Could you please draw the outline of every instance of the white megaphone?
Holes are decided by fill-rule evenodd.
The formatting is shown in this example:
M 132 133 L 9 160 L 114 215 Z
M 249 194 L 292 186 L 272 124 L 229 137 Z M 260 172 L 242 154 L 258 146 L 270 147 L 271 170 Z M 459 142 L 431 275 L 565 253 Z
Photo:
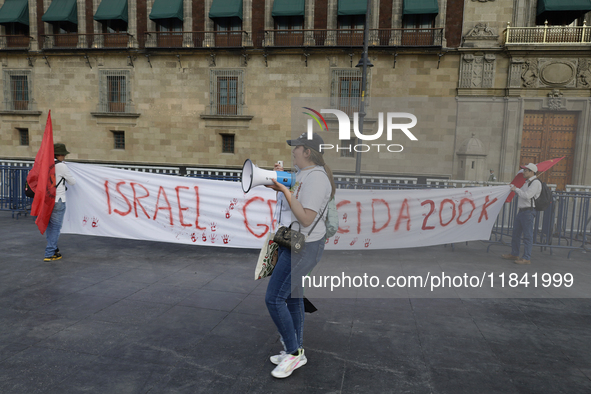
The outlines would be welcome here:
M 295 184 L 295 177 L 292 173 L 281 171 L 274 171 L 261 169 L 252 163 L 250 159 L 247 159 L 243 165 L 241 182 L 244 193 L 248 193 L 251 188 L 261 185 L 272 185 L 274 180 L 290 188 Z

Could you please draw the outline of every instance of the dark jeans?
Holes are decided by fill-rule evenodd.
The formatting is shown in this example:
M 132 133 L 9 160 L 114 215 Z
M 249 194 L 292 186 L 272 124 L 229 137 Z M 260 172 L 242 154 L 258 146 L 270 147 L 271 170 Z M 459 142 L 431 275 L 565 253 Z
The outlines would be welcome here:
M 289 248 L 279 247 L 278 261 L 268 284 L 265 301 L 271 317 L 278 329 L 287 353 L 294 353 L 298 348 L 303 347 L 303 335 L 304 313 L 302 278 L 312 270 L 320 260 L 324 249 L 325 239 L 313 242 L 306 243 L 305 250 L 298 254 L 292 253 Z
M 515 218 L 514 226 L 512 236 L 512 250 L 511 254 L 515 256 L 519 256 L 521 239 L 522 233 L 524 240 L 524 253 L 522 258 L 525 260 L 530 260 L 533 242 L 533 229 L 536 212 L 535 210 L 528 210 L 524 211 L 518 212 Z

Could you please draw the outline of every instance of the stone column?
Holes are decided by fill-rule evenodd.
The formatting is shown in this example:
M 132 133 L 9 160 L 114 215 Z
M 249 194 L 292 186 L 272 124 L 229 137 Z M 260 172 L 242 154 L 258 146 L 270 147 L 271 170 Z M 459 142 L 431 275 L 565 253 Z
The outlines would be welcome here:
M 146 0 L 146 21 L 147 19 L 146 29 L 148 32 L 152 32 L 156 31 L 156 23 L 149 18 L 154 2 L 154 0 Z M 145 43 L 145 47 L 157 47 L 157 37 L 153 34 L 148 36 Z
M 42 22 L 44 23 L 44 30 L 46 35 L 52 35 L 53 33 L 53 29 L 51 24 L 46 22 Z M 49 38 L 46 38 L 44 43 L 45 44 L 40 44 L 40 48 L 43 45 L 44 48 L 51 48 L 53 45 L 53 37 Z M 43 14 L 45 14 L 51 3 L 51 0 L 43 0 Z
M 77 0 L 77 19 L 78 17 L 77 31 L 79 35 L 78 38 L 78 43 L 77 48 L 88 48 L 87 41 L 87 36 L 79 34 L 86 34 L 86 7 L 85 0 Z
M 338 0 L 328 0 L 328 6 L 327 4 L 328 9 L 327 14 L 327 28 L 328 30 L 324 46 L 332 45 L 336 45 L 336 31 L 329 31 L 332 29 L 337 29 L 338 6 Z
M 517 98 L 505 97 L 505 103 L 503 125 L 503 131 L 501 143 L 500 162 L 500 171 L 498 179 L 502 182 L 510 182 L 516 174 L 519 163 L 519 155 L 521 144 L 521 137 L 523 121 L 523 99 Z
M 139 37 L 137 37 L 138 32 L 137 23 L 137 0 L 128 0 L 128 33 L 132 36 L 131 41 L 131 47 L 138 48 L 139 44 Z
M 243 46 L 253 46 L 252 31 L 252 0 L 243 0 L 243 11 L 242 30 L 246 31 L 247 34 L 246 37 L 243 37 Z
M 104 38 L 101 34 L 102 32 L 102 23 L 93 19 L 93 31 L 95 35 L 93 42 L 93 47 L 96 48 L 102 48 L 104 45 Z M 93 9 L 92 11 L 93 15 L 95 14 L 98 9 L 101 0 L 93 0 Z M 128 4 L 128 9 L 129 7 L 129 2 Z
M 265 9 L 264 30 L 270 30 L 274 29 L 274 20 L 272 14 L 273 4 L 274 6 L 274 0 L 265 0 Z M 274 46 L 274 35 L 265 33 L 264 35 L 263 46 Z
M 37 18 L 37 9 L 36 5 L 37 5 L 36 1 L 28 1 L 29 13 L 29 35 L 35 38 L 31 40 L 30 49 L 32 51 L 36 51 L 40 50 L 40 46 L 37 39 L 38 35 Z M 0 34 L 5 34 L 3 26 Z
M 183 32 L 190 32 L 193 30 L 192 5 L 192 0 L 183 0 Z M 182 42 L 183 47 L 193 47 L 193 33 L 183 33 L 183 44 Z
M 379 6 L 380 0 L 372 0 L 370 4 L 371 10 L 369 25 L 369 46 L 379 45 L 379 33 L 377 29 L 379 28 Z M 377 30 L 371 30 L 375 28 Z
M 209 14 L 212 4 L 212 0 L 205 0 L 204 9 L 204 29 L 206 32 L 210 32 L 214 31 L 214 24 L 213 19 L 209 18 Z M 204 41 L 203 45 L 204 47 L 215 46 L 215 35 L 212 33 L 205 33 Z
M 403 0 L 393 0 L 392 3 L 392 20 L 391 25 L 393 29 L 396 28 L 401 28 L 402 26 L 402 16 L 403 4 Z
M 438 0 L 439 12 L 435 20 L 435 28 L 443 28 L 442 33 L 442 47 L 446 47 L 447 46 L 446 42 L 445 33 L 445 23 L 446 17 L 447 1 L 445 0 Z
M 309 30 L 314 29 L 314 18 L 315 0 L 305 0 L 305 9 L 304 22 L 303 29 Z M 315 45 L 314 34 L 311 30 L 305 33 L 304 41 L 305 39 L 305 45 Z

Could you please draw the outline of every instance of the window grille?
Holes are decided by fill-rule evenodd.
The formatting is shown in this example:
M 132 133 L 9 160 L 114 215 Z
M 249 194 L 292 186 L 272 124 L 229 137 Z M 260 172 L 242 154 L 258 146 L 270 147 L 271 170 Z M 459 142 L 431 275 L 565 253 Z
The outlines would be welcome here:
M 8 111 L 24 111 L 31 110 L 32 98 L 31 70 L 4 70 L 4 108 Z
M 99 70 L 99 99 L 98 112 L 109 113 L 133 113 L 132 108 L 130 86 L 130 70 Z
M 341 139 L 339 148 L 340 156 L 341 157 L 355 157 L 355 152 L 354 150 L 355 140 L 353 139 L 349 140 L 342 140 Z
M 331 105 L 335 108 L 340 110 L 352 116 L 353 112 L 358 112 L 360 108 L 361 98 L 361 91 L 362 79 L 361 70 L 357 69 L 342 69 L 340 70 L 332 70 L 331 83 Z M 370 88 L 370 74 L 368 69 L 368 76 L 365 97 L 365 105 L 369 106 L 369 100 L 368 100 Z
M 244 103 L 244 93 L 243 78 L 244 74 L 243 70 L 210 70 L 210 110 L 212 115 L 243 115 L 242 111 Z
M 123 131 L 112 131 L 114 139 L 114 149 L 125 149 L 125 132 Z
M 17 128 L 18 134 L 19 132 L 19 137 L 20 145 L 23 146 L 28 146 L 29 144 L 29 132 L 27 128 Z
M 234 149 L 235 143 L 234 145 L 235 140 L 235 136 L 232 134 L 222 134 L 222 153 L 234 153 Z

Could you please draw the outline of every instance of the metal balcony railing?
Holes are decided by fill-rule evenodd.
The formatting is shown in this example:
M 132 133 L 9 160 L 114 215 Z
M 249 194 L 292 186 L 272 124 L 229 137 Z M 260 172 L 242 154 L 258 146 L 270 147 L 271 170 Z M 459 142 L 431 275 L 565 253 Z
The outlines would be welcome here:
M 0 35 L 0 50 L 15 49 L 22 49 L 26 50 L 30 48 L 30 43 L 33 38 L 29 36 L 21 35 Z
M 28 99 L 30 100 L 20 99 L 22 100 L 15 99 L 11 100 L 4 100 L 1 110 L 8 111 L 37 111 L 37 105 L 35 101 Z
M 591 44 L 591 28 L 586 26 L 586 22 L 581 26 L 571 27 L 573 26 L 548 26 L 547 20 L 543 26 L 531 27 L 511 27 L 508 22 L 505 32 L 505 45 L 541 44 L 558 44 L 587 45 Z
M 247 46 L 252 46 L 247 31 L 205 31 L 183 32 L 178 32 L 146 32 L 143 41 L 140 45 L 147 48 L 213 48 L 217 47 L 226 48 L 237 48 Z
M 126 101 L 115 102 L 105 101 L 100 101 L 97 107 L 97 112 L 103 114 L 131 114 L 135 113 L 135 108 L 133 103 L 130 99 Z
M 332 46 L 359 47 L 363 46 L 363 29 L 304 29 L 292 30 L 266 30 L 257 36 L 256 45 L 267 47 L 328 47 Z M 369 29 L 369 47 L 442 47 L 443 28 L 401 28 L 399 29 Z
M 127 48 L 132 46 L 132 42 L 133 36 L 127 33 L 106 33 L 88 34 L 66 33 L 65 34 L 43 35 L 41 36 L 43 40 L 42 45 L 42 49 L 106 49 L 111 48 L 115 49 L 120 48 Z

